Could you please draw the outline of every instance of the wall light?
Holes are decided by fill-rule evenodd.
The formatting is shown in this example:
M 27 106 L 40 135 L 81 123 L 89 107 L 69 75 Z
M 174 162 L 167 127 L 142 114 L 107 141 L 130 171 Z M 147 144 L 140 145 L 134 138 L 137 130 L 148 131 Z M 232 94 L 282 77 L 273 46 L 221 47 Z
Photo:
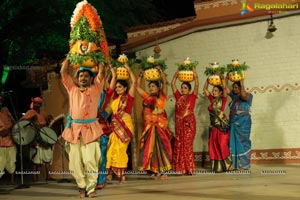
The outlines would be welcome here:
M 273 17 L 271 12 L 270 17 L 270 22 L 268 26 L 268 30 L 267 28 L 268 32 L 274 32 L 278 29 L 275 27 L 275 25 L 273 21 Z

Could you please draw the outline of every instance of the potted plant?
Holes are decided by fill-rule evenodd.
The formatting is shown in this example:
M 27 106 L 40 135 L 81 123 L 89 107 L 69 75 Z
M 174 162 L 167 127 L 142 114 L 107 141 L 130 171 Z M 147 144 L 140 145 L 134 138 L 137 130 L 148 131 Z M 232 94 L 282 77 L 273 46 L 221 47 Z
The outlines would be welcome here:
M 178 80 L 182 82 L 190 82 L 194 80 L 194 76 L 193 69 L 198 63 L 197 61 L 193 62 L 191 62 L 189 57 L 187 57 L 181 64 L 177 64 L 179 72 L 178 73 Z
M 158 67 L 163 71 L 164 71 L 168 68 L 167 67 L 164 60 L 157 60 L 152 56 L 147 57 L 149 58 L 143 58 L 141 63 L 140 66 L 141 69 L 144 70 L 144 76 L 145 80 L 150 81 L 156 81 L 160 79 L 160 70 L 159 72 Z
M 214 62 L 209 64 L 212 66 L 206 68 L 204 72 L 207 77 L 208 75 L 208 83 L 213 86 L 217 86 L 222 84 L 220 74 L 224 74 L 226 70 L 226 68 L 224 67 L 220 67 L 218 62 Z
M 234 59 L 233 61 L 232 59 L 232 63 L 227 65 L 227 69 L 229 80 L 233 82 L 237 82 L 245 79 L 245 71 L 250 67 L 244 63 L 242 64 L 239 63 L 238 59 Z

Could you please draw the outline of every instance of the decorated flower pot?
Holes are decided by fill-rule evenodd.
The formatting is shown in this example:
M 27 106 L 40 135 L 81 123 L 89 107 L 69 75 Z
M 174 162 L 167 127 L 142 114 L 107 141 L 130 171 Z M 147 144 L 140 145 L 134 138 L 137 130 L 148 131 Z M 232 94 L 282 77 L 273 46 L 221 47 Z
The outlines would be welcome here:
M 86 60 L 79 65 L 77 64 L 78 65 L 73 65 L 73 69 L 77 69 L 82 66 L 84 67 L 91 68 L 93 70 L 94 68 L 98 68 L 98 64 L 97 66 L 92 59 L 88 59 Z
M 194 77 L 194 75 L 193 71 L 187 70 L 180 70 L 178 73 L 178 80 L 182 82 L 189 82 L 193 81 Z
M 230 72 L 228 73 L 229 79 L 230 81 L 234 82 L 238 82 L 245 79 L 245 71 L 241 71 L 241 74 L 236 71 L 232 71 L 234 72 Z
M 85 55 L 92 52 L 96 51 L 100 50 L 99 49 L 96 44 L 92 42 L 88 42 L 81 40 L 77 40 L 70 50 L 70 53 L 77 53 L 81 55 Z
M 84 61 L 83 60 L 82 65 L 86 67 L 91 67 L 92 68 L 98 65 L 93 61 L 95 60 L 92 59 L 88 59 Z
M 129 75 L 128 70 L 124 67 L 118 67 L 116 71 L 118 81 L 119 80 L 125 80 L 129 79 Z
M 232 62 L 232 66 L 236 67 L 240 66 L 239 60 L 237 59 L 233 59 Z
M 235 82 L 237 82 L 245 79 L 245 71 L 250 67 L 244 63 L 240 64 L 238 60 L 239 59 L 235 59 L 231 61 L 233 62 L 232 63 L 227 65 L 228 76 L 230 81 Z
M 84 67 L 91 68 L 91 70 L 95 72 L 99 71 L 98 64 L 102 62 L 105 63 L 110 62 L 109 50 L 104 30 L 101 19 L 96 10 L 91 4 L 84 0 L 84 1 L 79 2 L 73 12 L 70 23 L 71 27 L 70 38 L 69 42 L 70 50 L 67 55 L 68 59 L 73 66 L 74 69 L 78 69 L 80 67 Z
M 87 42 L 80 40 L 78 40 L 71 48 L 69 53 L 71 57 L 75 56 L 76 57 L 85 56 L 88 54 L 90 54 L 98 50 L 98 48 L 96 44 L 95 43 Z M 82 61 L 80 62 L 72 63 L 73 60 L 71 60 L 71 63 L 76 66 L 73 68 L 78 68 L 79 66 L 90 67 L 92 68 L 97 65 L 95 61 L 91 58 L 85 58 L 87 59 L 82 59 Z M 77 59 L 78 62 L 81 59 Z
M 123 54 L 119 55 L 119 57 L 117 59 L 117 61 L 121 63 L 125 63 L 128 62 L 128 59 L 126 55 L 124 54 Z
M 225 67 L 221 67 L 218 62 L 216 62 L 216 61 L 209 64 L 212 66 L 206 67 L 204 74 L 207 75 L 208 78 L 207 79 L 209 84 L 213 86 L 217 86 L 222 84 L 222 81 L 220 75 L 223 75 L 226 70 Z
M 159 69 L 153 68 L 151 68 L 144 71 L 144 76 L 145 80 L 150 81 L 156 81 L 160 79 L 160 74 L 158 70 Z
M 208 83 L 213 86 L 216 86 L 221 85 L 222 81 L 221 83 L 221 79 L 219 75 L 210 75 L 208 78 Z

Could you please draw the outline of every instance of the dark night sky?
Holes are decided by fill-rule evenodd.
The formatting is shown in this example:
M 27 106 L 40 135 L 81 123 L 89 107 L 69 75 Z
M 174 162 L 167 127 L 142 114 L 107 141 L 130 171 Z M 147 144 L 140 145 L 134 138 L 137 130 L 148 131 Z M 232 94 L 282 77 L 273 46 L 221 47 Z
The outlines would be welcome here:
M 177 1 L 171 0 L 154 0 L 154 4 L 159 8 L 164 10 L 166 12 L 162 14 L 164 14 L 165 20 L 171 20 L 177 18 L 182 18 L 191 16 L 195 16 L 194 5 L 194 0 L 181 0 Z

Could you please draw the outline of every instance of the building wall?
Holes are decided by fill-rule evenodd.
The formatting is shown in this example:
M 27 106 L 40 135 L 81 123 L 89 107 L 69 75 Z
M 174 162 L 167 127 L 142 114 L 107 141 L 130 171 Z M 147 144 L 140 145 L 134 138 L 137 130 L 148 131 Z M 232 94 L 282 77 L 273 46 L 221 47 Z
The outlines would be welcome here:
M 44 101 L 43 105 L 45 110 L 47 114 L 50 114 L 55 120 L 58 116 L 58 118 L 63 115 L 67 115 L 67 114 L 69 110 L 69 101 L 67 92 L 63 85 L 61 81 L 60 75 L 54 72 L 49 72 L 48 75 L 47 79 L 48 83 L 48 90 L 43 91 L 43 94 L 42 94 Z
M 203 72 L 210 62 L 217 61 L 222 65 L 229 64 L 233 58 L 238 59 L 242 62 L 246 62 L 250 67 L 246 74 L 245 84 L 248 91 L 254 95 L 252 110 L 252 117 L 253 123 L 251 135 L 252 145 L 252 162 L 267 161 L 272 161 L 300 162 L 300 156 L 300 114 L 299 109 L 300 103 L 300 66 L 299 62 L 300 56 L 300 15 L 278 19 L 275 19 L 274 23 L 278 29 L 271 38 L 267 39 L 266 35 L 268 23 L 267 21 L 197 32 L 159 44 L 162 51 L 161 58 L 166 59 L 167 67 L 168 81 L 170 82 L 176 67 L 175 63 L 180 63 L 187 57 L 199 62 L 197 69 L 200 81 L 200 91 L 195 110 L 197 121 L 197 134 L 194 143 L 194 152 L 198 161 L 202 159 L 202 153 L 207 151 L 207 144 L 209 120 L 207 111 L 208 101 L 202 94 L 202 88 L 206 78 Z M 167 110 L 169 117 L 170 127 L 174 132 L 174 98 L 169 87 L 169 94 Z M 136 52 L 137 57 L 152 55 L 154 46 L 146 49 Z

